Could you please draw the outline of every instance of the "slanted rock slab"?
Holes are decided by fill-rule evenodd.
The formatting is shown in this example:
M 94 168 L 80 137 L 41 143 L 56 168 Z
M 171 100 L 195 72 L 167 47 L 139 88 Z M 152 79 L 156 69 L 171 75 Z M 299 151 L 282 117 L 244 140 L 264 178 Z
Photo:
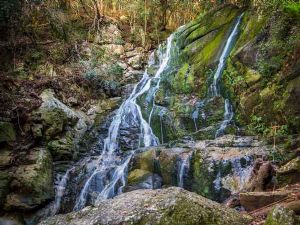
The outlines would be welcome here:
M 198 195 L 179 188 L 172 187 L 172 188 L 156 190 L 139 190 L 123 194 L 113 199 L 107 200 L 103 202 L 97 207 L 88 207 L 78 212 L 74 212 L 64 215 L 59 215 L 48 219 L 40 223 L 40 225 L 80 225 L 84 224 L 95 225 L 146 225 L 144 224 L 158 225 L 243 225 L 249 224 L 250 219 L 240 215 L 235 211 Z

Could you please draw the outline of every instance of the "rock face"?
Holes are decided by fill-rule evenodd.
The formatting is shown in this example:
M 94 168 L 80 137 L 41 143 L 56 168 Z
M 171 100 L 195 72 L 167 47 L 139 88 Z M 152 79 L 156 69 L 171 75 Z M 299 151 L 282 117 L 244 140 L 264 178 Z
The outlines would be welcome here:
M 184 188 L 194 191 L 208 198 L 219 201 L 223 201 L 231 195 L 247 189 L 247 184 L 249 181 L 255 165 L 255 158 L 261 158 L 266 154 L 267 148 L 263 143 L 252 137 L 236 137 L 231 135 L 227 135 L 216 139 L 217 140 L 202 141 L 186 144 L 181 147 L 165 148 L 167 147 L 153 147 L 146 149 L 140 149 L 141 153 L 136 154 L 132 160 L 129 175 L 129 177 L 139 177 L 139 179 L 135 179 L 136 183 L 140 180 L 141 185 L 145 177 L 160 177 L 162 181 L 161 185 L 172 186 L 178 186 L 181 179 Z M 183 171 L 182 177 L 180 178 L 180 169 L 184 159 L 187 159 L 187 164 Z M 259 184 L 253 182 L 254 189 Z M 129 186 L 132 184 L 129 181 Z
M 32 150 L 26 158 L 27 158 L 28 165 L 19 166 L 15 172 L 11 176 L 10 188 L 11 192 L 6 196 L 6 200 L 4 206 L 5 210 L 31 210 L 45 203 L 50 200 L 53 196 L 54 192 L 53 185 L 53 180 L 52 159 L 50 153 L 46 149 L 38 148 Z
M 283 185 L 290 184 L 299 183 L 300 181 L 300 175 L 299 177 L 300 171 L 300 158 L 299 156 L 297 157 L 281 167 L 279 169 L 277 172 L 277 179 L 280 185 L 285 186 Z
M 161 225 L 200 225 L 243 225 L 248 224 L 249 219 L 243 217 L 233 210 L 224 208 L 219 204 L 195 194 L 179 188 L 170 188 L 159 190 L 139 190 L 123 194 L 113 199 L 105 201 L 95 208 L 87 207 L 81 211 L 63 215 L 56 216 L 40 223 L 40 225 L 80 225 L 84 224 L 97 225 L 140 225 L 144 224 Z

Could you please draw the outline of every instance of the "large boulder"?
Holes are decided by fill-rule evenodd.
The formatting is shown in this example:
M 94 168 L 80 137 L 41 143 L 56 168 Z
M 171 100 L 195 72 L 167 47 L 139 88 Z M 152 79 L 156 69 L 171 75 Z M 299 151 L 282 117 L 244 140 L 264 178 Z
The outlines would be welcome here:
M 93 121 L 83 112 L 72 109 L 56 98 L 54 92 L 51 90 L 46 90 L 42 92 L 41 97 L 43 102 L 39 109 L 35 112 L 34 117 L 34 122 L 31 129 L 35 137 L 44 138 L 48 144 L 47 146 L 51 153 L 53 157 L 54 161 L 61 160 L 68 160 L 73 159 L 76 154 L 74 154 L 77 146 L 80 140 L 82 139 L 89 127 L 91 127 Z
M 144 224 L 159 225 L 200 225 L 243 225 L 248 224 L 249 219 L 240 215 L 235 211 L 224 207 L 215 202 L 204 198 L 194 193 L 189 192 L 179 188 L 169 188 L 160 190 L 141 190 L 125 193 L 113 199 L 107 200 L 103 202 L 96 208 L 88 207 L 80 211 L 64 215 L 58 215 L 40 223 L 40 225 L 79 225 L 83 224 L 96 225 L 140 225 Z
M 50 154 L 46 149 L 41 148 L 31 149 L 31 153 L 27 156 L 26 161 L 30 164 L 26 165 L 22 165 L 17 168 L 14 174 L 12 174 L 12 179 L 10 183 L 10 188 L 11 192 L 7 195 L 4 207 L 7 210 L 31 210 L 36 208 L 44 204 L 48 201 L 53 198 L 54 191 L 53 188 L 53 177 L 52 162 L 52 158 Z

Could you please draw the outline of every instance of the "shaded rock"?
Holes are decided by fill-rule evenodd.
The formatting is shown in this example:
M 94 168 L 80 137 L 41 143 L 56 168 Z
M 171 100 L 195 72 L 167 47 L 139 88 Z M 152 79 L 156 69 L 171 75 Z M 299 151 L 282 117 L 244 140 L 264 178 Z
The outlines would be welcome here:
M 10 172 L 4 171 L 0 171 L 0 207 L 2 207 L 5 201 L 6 197 L 10 190 L 10 185 L 11 179 L 12 179 L 10 174 L 8 173 Z
M 141 190 L 125 193 L 115 198 L 102 202 L 97 208 L 88 207 L 79 212 L 75 212 L 65 215 L 56 216 L 40 223 L 40 225 L 63 225 L 67 224 L 72 225 L 82 224 L 99 225 L 103 224 L 110 225 L 133 225 L 150 224 L 154 225 L 159 224 L 163 224 L 199 225 L 210 225 L 214 224 L 233 225 L 243 225 L 249 223 L 249 218 L 243 217 L 233 210 L 225 208 L 219 204 L 195 194 L 179 188 L 170 188 L 161 190 Z
M 279 183 L 279 185 L 283 186 L 289 184 L 299 183 L 300 181 L 300 158 L 299 156 L 294 159 L 290 161 L 286 164 L 279 168 L 277 172 L 277 179 Z
M 274 192 L 253 192 L 241 193 L 239 194 L 240 198 L 240 202 L 243 207 L 248 211 L 250 211 L 258 209 L 268 205 L 275 202 L 285 199 L 289 194 L 289 192 L 283 191 L 278 191 Z
M 276 206 L 269 214 L 267 217 L 265 224 L 266 225 L 296 225 L 300 223 L 299 218 L 296 218 L 292 210 L 289 210 L 280 206 Z
M 43 110 L 41 113 L 41 118 L 43 121 L 45 127 L 45 131 L 46 139 L 49 140 L 59 134 L 62 133 L 67 122 L 67 116 L 64 112 L 64 111 L 58 108 L 54 108 L 56 109 L 47 110 Z M 36 132 L 40 132 L 39 131 L 35 129 L 36 136 L 37 135 L 40 135 Z M 36 124 L 35 128 L 38 126 Z
M 131 191 L 141 189 L 156 189 L 161 188 L 162 184 L 162 179 L 159 175 L 151 173 L 151 172 L 139 169 L 138 169 L 131 171 L 128 176 L 128 182 L 126 187 L 126 191 Z
M 273 186 L 275 185 L 273 183 L 272 185 L 273 179 L 274 174 L 275 176 L 275 169 L 271 162 L 267 161 L 263 161 L 262 159 L 257 159 L 253 167 L 253 171 L 251 173 L 250 178 L 246 186 L 245 185 L 245 190 L 250 191 L 263 191 Z
M 47 147 L 51 153 L 52 156 L 54 161 L 72 160 L 74 157 L 74 145 L 72 137 L 68 136 L 65 137 L 60 139 L 52 141 L 48 143 Z
M 23 220 L 20 215 L 14 214 L 6 214 L 8 215 L 0 216 L 0 224 L 3 225 L 23 225 L 25 224 Z
M 0 120 L 0 143 L 5 142 L 12 142 L 16 140 L 16 135 L 13 124 L 8 122 L 1 122 Z
M 12 180 L 10 184 L 10 189 L 13 191 L 7 196 L 4 209 L 8 210 L 31 210 L 40 206 L 45 203 L 53 197 L 53 181 L 52 160 L 51 156 L 47 150 L 41 148 L 37 148 L 32 150 L 31 160 L 36 159 L 34 164 L 27 165 L 23 165 L 19 166 L 13 175 Z
M 2 150 L 4 151 L 0 151 L 0 168 L 4 168 L 9 166 L 11 165 L 11 161 L 13 157 L 12 154 L 12 152 L 8 150 Z

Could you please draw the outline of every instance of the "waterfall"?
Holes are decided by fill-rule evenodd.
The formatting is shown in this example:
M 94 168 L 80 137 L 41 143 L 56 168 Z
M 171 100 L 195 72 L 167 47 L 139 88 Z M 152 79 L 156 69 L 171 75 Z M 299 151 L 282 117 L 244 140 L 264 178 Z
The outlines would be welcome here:
M 186 173 L 190 166 L 190 159 L 191 155 L 190 154 L 185 157 L 186 158 L 181 159 L 180 166 L 179 165 L 178 181 L 178 187 L 184 188 L 184 177 Z
M 212 96 L 215 97 L 220 95 L 220 80 L 226 65 L 226 61 L 233 47 L 235 41 L 239 33 L 239 26 L 241 22 L 243 15 L 242 13 L 238 18 L 230 35 L 226 42 L 225 46 L 220 57 L 218 66 L 213 78 L 213 82 L 210 88 Z M 219 136 L 223 135 L 225 130 L 232 120 L 234 115 L 233 108 L 233 107 L 229 99 L 225 99 L 225 104 L 224 109 L 225 107 L 224 119 L 221 124 L 215 135 L 215 137 L 219 137 Z
M 220 94 L 220 80 L 226 65 L 226 61 L 232 49 L 234 43 L 237 37 L 239 32 L 238 31 L 241 20 L 243 16 L 243 14 L 241 14 L 238 18 L 231 33 L 226 42 L 225 46 L 219 59 L 219 63 L 217 67 L 217 69 L 213 77 L 213 82 L 211 88 L 213 97 L 214 96 L 219 96 Z
M 102 200 L 113 197 L 118 194 L 122 193 L 123 189 L 126 184 L 127 171 L 130 160 L 134 154 L 134 151 L 127 152 L 123 152 L 120 146 L 120 129 L 123 125 L 126 127 L 133 127 L 138 126 L 140 131 L 139 138 L 139 146 L 135 147 L 144 147 L 155 146 L 159 144 L 159 139 L 154 134 L 150 126 L 151 118 L 153 112 L 155 95 L 160 86 L 160 77 L 167 67 L 171 57 L 171 52 L 173 45 L 173 34 L 168 38 L 165 52 L 161 46 L 158 51 L 159 59 L 159 67 L 154 77 L 150 77 L 146 70 L 141 80 L 134 88 L 128 99 L 120 106 L 109 127 L 107 138 L 104 140 L 104 144 L 102 152 L 97 161 L 94 169 L 90 176 L 85 183 L 76 201 L 74 209 L 75 211 L 82 209 L 90 198 L 94 205 L 99 204 Z M 147 92 L 151 94 L 151 99 L 153 99 L 153 103 L 148 122 L 143 118 L 141 108 L 137 103 L 138 98 Z M 149 60 L 149 66 L 153 65 L 155 61 L 152 54 Z M 151 88 L 151 84 L 156 82 L 155 86 Z
M 55 187 L 55 199 L 53 204 L 51 208 L 51 216 L 52 216 L 58 213 L 60 209 L 61 205 L 61 201 L 65 191 L 69 178 L 70 174 L 75 168 L 73 167 L 69 169 L 68 169 L 63 176 L 59 174 L 57 177 L 58 182 L 56 186 Z

